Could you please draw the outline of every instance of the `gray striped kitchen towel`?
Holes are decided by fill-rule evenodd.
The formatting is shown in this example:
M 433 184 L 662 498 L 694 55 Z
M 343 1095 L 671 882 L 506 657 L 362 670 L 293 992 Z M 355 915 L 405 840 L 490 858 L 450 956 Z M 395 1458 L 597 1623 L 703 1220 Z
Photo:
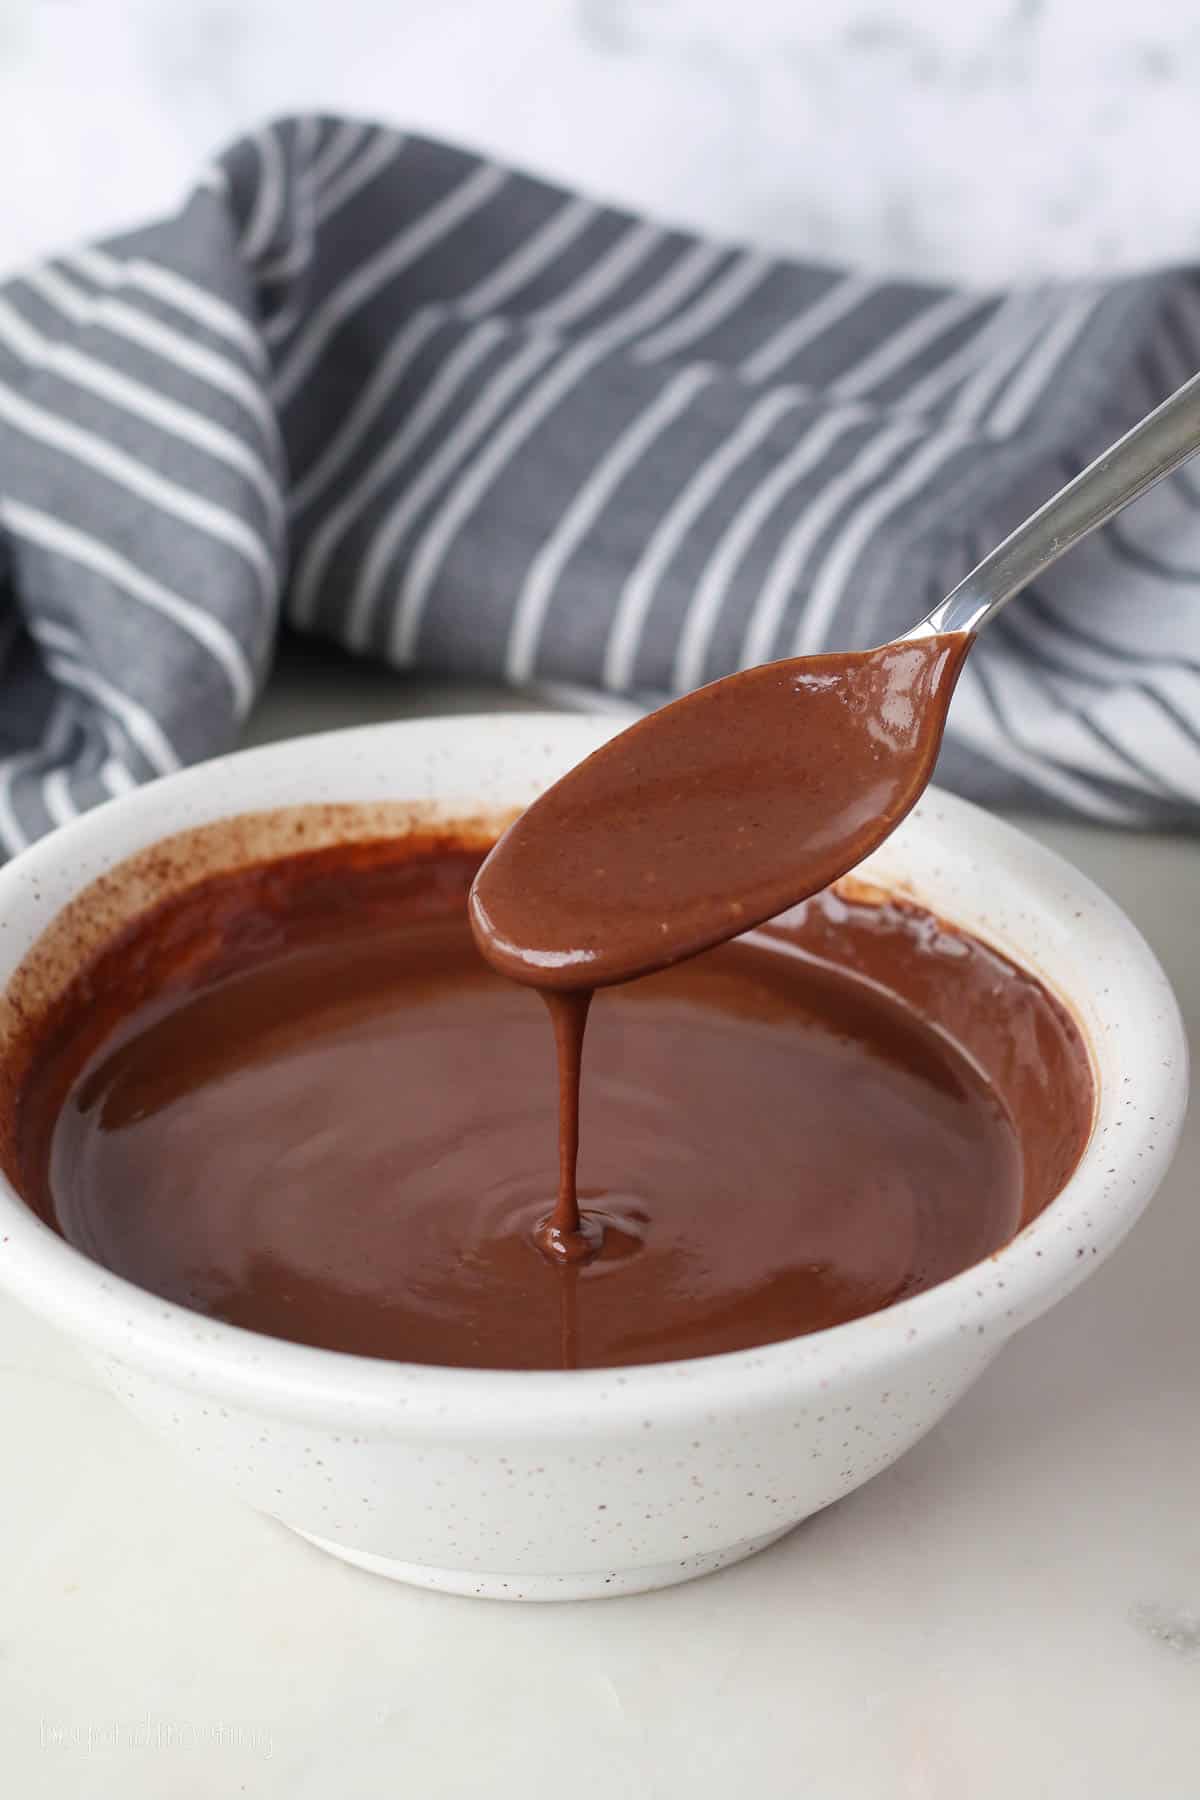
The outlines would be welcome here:
M 771 657 L 882 640 L 920 616 L 1018 518 L 1200 364 L 1200 279 L 1194 269 L 1114 282 L 972 293 L 809 266 L 669 230 L 440 144 L 355 121 L 313 115 L 279 121 L 232 146 L 170 219 L 25 272 L 0 289 L 0 843 L 9 852 L 98 800 L 230 745 L 264 678 L 280 620 L 393 664 L 652 699 Z M 1200 822 L 1200 474 L 1184 471 L 1065 561 L 991 629 L 968 664 L 952 712 L 940 778 L 986 802 L 1062 809 L 1120 824 Z

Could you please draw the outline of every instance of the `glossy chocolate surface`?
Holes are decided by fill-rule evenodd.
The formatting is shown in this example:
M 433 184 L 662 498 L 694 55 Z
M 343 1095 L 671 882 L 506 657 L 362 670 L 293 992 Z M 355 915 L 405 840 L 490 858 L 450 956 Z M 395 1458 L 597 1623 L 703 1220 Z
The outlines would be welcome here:
M 711 684 L 648 715 L 598 749 L 547 790 L 515 821 L 488 857 L 470 894 L 471 922 L 482 952 L 499 972 L 544 990 L 596 989 L 677 962 L 779 914 L 855 867 L 906 816 L 930 778 L 943 733 L 946 711 L 971 639 L 954 633 L 862 652 L 839 652 L 766 664 Z
M 986 1256 L 1051 1199 L 1083 1149 L 1091 1114 L 1091 1080 L 1080 1036 L 1055 1000 L 1007 960 L 912 908 L 823 894 L 765 929 L 634 984 L 597 995 L 589 1023 L 579 1176 L 584 1225 L 599 1241 L 592 1259 L 571 1264 L 538 1248 L 556 1191 L 554 1050 L 541 1005 L 481 962 L 467 924 L 466 897 L 480 854 L 451 841 L 401 840 L 304 853 L 201 882 L 135 921 L 81 973 L 42 1032 L 22 1089 L 15 1153 L 23 1192 L 73 1244 L 141 1286 L 201 1311 L 274 1335 L 399 1360 L 512 1369 L 631 1364 L 738 1349 L 817 1329 L 894 1302 Z

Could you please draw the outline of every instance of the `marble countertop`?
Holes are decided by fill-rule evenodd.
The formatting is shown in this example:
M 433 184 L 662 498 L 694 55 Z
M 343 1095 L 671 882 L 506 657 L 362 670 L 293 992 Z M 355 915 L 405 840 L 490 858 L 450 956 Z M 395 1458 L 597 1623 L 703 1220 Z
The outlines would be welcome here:
M 0 267 L 168 207 L 213 150 L 265 115 L 313 106 L 364 113 L 477 146 L 596 192 L 720 234 L 850 263 L 991 282 L 1200 257 L 1200 219 L 1194 179 L 1195 96 L 1200 78 L 1200 14 L 1179 0 L 1104 7 L 1093 0 L 935 0 L 749 0 L 404 0 L 338 0 L 337 8 L 294 0 L 0 0 L 0 160 L 9 173 L 0 228 Z
M 1082 1290 L 1020 1336 L 939 1428 L 890 1471 L 750 1562 L 683 1588 L 602 1603 L 537 1607 L 453 1599 L 389 1584 L 326 1557 L 185 1469 L 106 1394 L 71 1347 L 10 1303 L 0 1303 L 0 1406 L 6 1479 L 0 1483 L 0 1765 L 13 1795 L 66 1800 L 202 1800 L 244 1794 L 271 1800 L 328 1800 L 329 1794 L 541 1800 L 726 1800 L 732 1790 L 798 1800 L 1192 1800 L 1200 1790 L 1200 1312 L 1194 1301 L 1200 1254 L 1200 1123 L 1193 1117 L 1172 1175 L 1131 1239 Z M 1043 823 L 1036 833 L 1079 863 L 1131 913 L 1163 960 L 1200 1047 L 1200 966 L 1194 954 L 1195 845 Z M 250 729 L 253 740 L 426 711 L 486 709 L 501 695 L 416 681 L 290 649 Z

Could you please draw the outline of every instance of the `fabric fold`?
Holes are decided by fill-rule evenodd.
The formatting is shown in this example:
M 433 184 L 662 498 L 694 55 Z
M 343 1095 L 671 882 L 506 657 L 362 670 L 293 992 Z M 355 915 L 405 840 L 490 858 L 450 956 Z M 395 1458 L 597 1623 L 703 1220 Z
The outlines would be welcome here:
M 1031 507 L 1200 365 L 1200 281 L 1195 270 L 984 295 L 793 262 L 654 224 L 459 150 L 356 120 L 311 115 L 267 124 L 213 163 L 175 216 L 20 274 L 0 289 L 0 847 L 10 853 L 100 799 L 230 746 L 262 685 L 280 620 L 396 666 L 629 696 L 646 705 L 755 661 L 884 639 L 914 620 Z M 989 631 L 969 660 L 952 712 L 940 778 L 986 803 L 1057 810 L 1123 825 L 1196 825 L 1200 808 L 1200 475 L 1186 468 L 1051 572 Z

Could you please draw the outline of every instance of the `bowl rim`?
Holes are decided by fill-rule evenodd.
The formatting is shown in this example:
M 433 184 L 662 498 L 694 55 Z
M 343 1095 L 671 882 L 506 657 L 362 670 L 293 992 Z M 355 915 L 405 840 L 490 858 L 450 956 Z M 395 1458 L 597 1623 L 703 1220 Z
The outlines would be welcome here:
M 39 1219 L 0 1175 L 0 1288 L 101 1357 L 231 1402 L 296 1418 L 336 1418 L 376 1429 L 477 1437 L 543 1429 L 579 1434 L 681 1423 L 730 1406 L 743 1415 L 796 1395 L 912 1363 L 958 1339 L 972 1367 L 1087 1276 L 1132 1227 L 1165 1173 L 1182 1128 L 1188 1093 L 1188 1048 L 1179 1009 L 1162 968 L 1137 928 L 1089 878 L 1016 827 L 934 787 L 899 831 L 864 867 L 866 876 L 904 889 L 903 848 L 936 827 L 968 858 L 1013 874 L 1013 884 L 1070 929 L 1085 918 L 1090 968 L 1111 977 L 1102 990 L 1059 985 L 1056 970 L 1002 935 L 990 940 L 1053 987 L 1076 1014 L 1085 996 L 1093 1016 L 1085 1022 L 1098 1098 L 1091 1137 L 1073 1174 L 1047 1207 L 987 1260 L 891 1307 L 818 1332 L 747 1350 L 671 1362 L 573 1371 L 482 1370 L 393 1362 L 277 1339 L 203 1316 L 147 1292 L 89 1259 Z M 300 737 L 215 758 L 106 803 L 42 839 L 0 869 L 0 922 L 32 908 L 37 926 L 3 946 L 7 971 L 17 965 L 66 900 L 130 854 L 105 843 L 118 814 L 143 828 L 139 843 L 171 835 L 187 823 L 235 816 L 287 801 L 258 798 L 252 788 L 332 761 L 378 768 L 386 746 L 388 776 L 402 768 L 405 746 L 432 761 L 459 756 L 470 738 L 556 773 L 623 726 L 612 714 L 486 713 L 402 720 Z M 331 783 L 319 799 L 363 800 L 342 777 L 321 775 Z M 1142 1046 L 1118 1080 L 1114 1045 L 1119 1038 Z M 230 782 L 244 788 L 239 804 L 213 804 Z M 464 815 L 462 799 L 448 803 L 448 817 Z M 990 932 L 973 919 L 967 927 L 986 940 Z

